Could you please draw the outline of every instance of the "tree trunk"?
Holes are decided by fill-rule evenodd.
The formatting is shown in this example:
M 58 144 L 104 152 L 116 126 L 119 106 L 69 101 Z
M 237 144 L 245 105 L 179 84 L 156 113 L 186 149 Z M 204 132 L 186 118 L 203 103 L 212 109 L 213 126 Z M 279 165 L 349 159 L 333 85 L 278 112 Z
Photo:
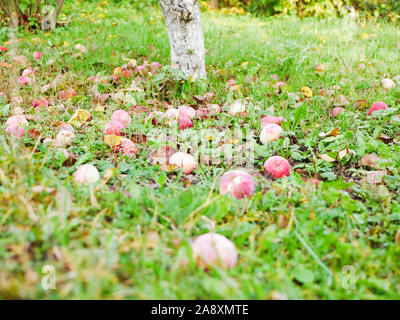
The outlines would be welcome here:
M 9 25 L 11 29 L 15 29 L 18 28 L 19 24 L 19 20 L 18 15 L 17 8 L 15 8 L 15 4 L 13 0 L 1 0 L 2 2 L 2 7 L 5 10 L 6 14 L 10 20 L 9 23 Z
M 220 9 L 219 8 L 219 0 L 211 0 L 211 9 L 216 10 Z
M 191 76 L 196 79 L 206 79 L 204 38 L 201 26 L 199 4 L 197 0 L 159 0 L 160 5 L 165 19 L 171 46 L 171 57 L 172 63 L 177 65 L 183 71 L 186 76 Z

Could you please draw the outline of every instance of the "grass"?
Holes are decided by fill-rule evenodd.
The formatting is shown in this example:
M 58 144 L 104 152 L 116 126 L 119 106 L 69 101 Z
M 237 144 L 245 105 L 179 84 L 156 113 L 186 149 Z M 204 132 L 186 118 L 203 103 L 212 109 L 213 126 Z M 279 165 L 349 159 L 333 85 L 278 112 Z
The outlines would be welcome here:
M 399 181 L 400 156 L 399 123 L 400 85 L 389 91 L 379 88 L 381 78 L 395 76 L 400 70 L 399 48 L 400 28 L 389 24 L 366 24 L 336 19 L 322 20 L 287 17 L 257 19 L 247 15 L 235 16 L 205 11 L 202 16 L 207 52 L 208 83 L 175 80 L 167 67 L 140 85 L 144 91 L 129 92 L 130 98 L 152 110 L 156 108 L 150 99 L 173 104 L 197 104 L 193 97 L 210 91 L 215 93 L 214 103 L 227 106 L 239 97 L 250 100 L 247 117 L 229 117 L 225 111 L 215 119 L 195 122 L 195 127 L 176 135 L 183 147 L 190 145 L 185 139 L 199 129 L 244 126 L 258 130 L 260 114 L 270 114 L 267 108 L 274 107 L 274 114 L 285 117 L 283 138 L 269 146 L 256 145 L 253 175 L 257 182 L 257 193 L 249 199 L 239 200 L 218 194 L 217 184 L 220 175 L 229 168 L 225 162 L 209 167 L 202 166 L 189 178 L 178 171 L 164 172 L 148 163 L 149 154 L 160 145 L 151 135 L 153 128 L 144 114 L 134 115 L 126 136 L 147 135 L 147 141 L 138 144 L 139 154 L 131 159 L 113 153 L 104 142 L 103 126 L 116 108 L 129 109 L 131 104 L 125 102 L 120 106 L 111 98 L 101 109 L 91 96 L 91 84 L 85 79 L 96 74 L 109 75 L 128 58 L 141 63 L 146 60 L 169 64 L 169 44 L 160 9 L 107 4 L 70 2 L 65 9 L 65 15 L 71 17 L 71 23 L 50 33 L 19 33 L 18 53 L 29 58 L 36 71 L 37 84 L 20 88 L 26 114 L 35 114 L 29 103 L 33 98 L 46 97 L 54 106 L 30 122 L 29 129 L 37 128 L 43 137 L 55 137 L 57 121 L 69 121 L 73 106 L 89 110 L 93 119 L 77 132 L 75 140 L 68 150 L 76 155 L 77 162 L 66 166 L 63 152 L 27 135 L 18 141 L 0 132 L 0 298 L 105 299 L 400 299 L 400 245 L 395 240 L 400 228 Z M 213 222 L 216 231 L 233 240 L 239 252 L 238 266 L 230 270 L 215 268 L 206 273 L 198 268 L 191 257 L 190 240 L 209 231 Z M 14 105 L 10 102 L 15 86 L 10 74 L 24 70 L 12 63 L 9 54 L 0 58 L 11 66 L 1 67 L 2 89 L 8 96 L 0 102 L 1 126 L 12 114 Z M 104 177 L 94 190 L 97 205 L 91 200 L 89 187 L 73 184 L 72 175 L 78 166 L 85 163 L 93 163 Z M 264 160 L 277 153 L 290 161 L 293 173 L 287 178 L 272 181 L 261 174 Z M 331 117 L 332 104 L 318 94 L 318 90 L 338 85 L 350 103 L 337 119 Z M 388 172 L 380 184 L 366 183 L 366 171 L 377 170 L 357 165 L 361 157 L 375 152 L 382 160 L 380 167 Z M 371 117 L 353 105 L 360 98 L 369 102 L 384 101 L 391 107 Z M 300 93 L 303 86 L 311 87 L 315 95 L 297 108 L 286 92 Z M 56 290 L 44 290 L 42 284 L 44 264 L 55 267 Z M 333 157 L 346 147 L 355 153 L 331 164 L 318 156 L 327 153 Z M 39 89 L 60 74 L 64 77 L 55 90 L 40 95 Z M 78 94 L 70 101 L 62 101 L 56 96 L 60 89 L 74 87 Z M 273 91 L 273 73 L 288 84 L 277 96 Z M 225 82 L 234 77 L 241 91 L 229 91 Z M 89 53 L 77 56 L 73 46 L 78 43 L 85 45 Z M 44 51 L 43 61 L 35 62 L 32 57 L 33 51 Z M 105 92 L 117 91 L 130 85 L 124 82 L 116 87 L 104 87 Z M 329 132 L 335 128 L 339 129 L 338 136 L 320 137 L 321 132 Z M 317 63 L 326 65 L 326 69 L 318 75 L 312 67 Z M 311 177 L 321 180 L 318 189 L 307 181 Z M 0 33 L 3 43 L 8 39 L 4 28 Z M 391 139 L 379 139 L 383 133 Z M 363 62 L 366 70 L 356 67 Z M 66 108 L 55 108 L 62 102 Z

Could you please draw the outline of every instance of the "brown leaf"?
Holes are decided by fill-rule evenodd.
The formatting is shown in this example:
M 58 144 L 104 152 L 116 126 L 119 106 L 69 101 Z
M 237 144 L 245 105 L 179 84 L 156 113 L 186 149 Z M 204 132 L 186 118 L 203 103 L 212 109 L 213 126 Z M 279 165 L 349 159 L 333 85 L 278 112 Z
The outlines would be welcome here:
M 285 229 L 288 225 L 288 221 L 285 215 L 281 214 L 280 213 L 278 220 L 279 228 L 281 229 Z
M 211 92 L 208 92 L 201 96 L 197 95 L 194 95 L 193 98 L 196 102 L 201 103 L 205 103 L 209 102 L 213 100 L 215 96 L 215 94 Z
M 377 184 L 382 182 L 384 176 L 388 174 L 387 173 L 386 171 L 368 171 L 366 177 L 366 182 L 369 184 Z
M 142 113 L 149 113 L 150 111 L 147 107 L 138 105 L 135 105 L 131 107 L 128 112 L 131 113 L 141 114 Z
M 393 138 L 383 133 L 381 133 L 379 137 L 378 138 L 378 139 L 387 144 L 391 143 L 393 140 Z
M 326 135 L 329 137 L 332 136 L 336 137 L 339 133 L 339 128 L 335 127 L 337 128 L 335 128 L 330 132 Z
M 147 136 L 143 134 L 135 134 L 133 135 L 132 135 L 131 139 L 134 143 L 138 143 L 139 144 L 147 142 Z
M 343 150 L 338 153 L 338 157 L 341 159 L 345 158 L 348 154 L 353 154 L 354 156 L 355 152 L 353 150 L 349 149 L 345 149 Z
M 335 159 L 334 159 L 327 154 L 323 154 L 319 155 L 319 158 L 327 162 L 335 162 Z
M 365 166 L 379 168 L 379 165 L 380 157 L 375 154 L 368 154 L 366 155 L 360 159 L 359 164 L 359 166 Z
M 63 163 L 63 166 L 72 166 L 77 160 L 77 158 L 75 154 L 68 150 L 66 150 L 64 149 L 63 151 L 66 157 L 66 159 Z
M 321 137 L 328 137 L 332 136 L 336 137 L 339 133 L 340 129 L 336 127 L 330 131 L 326 133 L 324 132 L 322 132 L 318 135 Z
M 162 145 L 164 146 L 159 147 L 152 155 L 150 159 L 150 163 L 153 165 L 158 164 L 164 165 L 169 163 L 169 159 L 176 151 L 177 150 L 172 147 L 167 145 Z
M 395 243 L 400 244 L 400 228 L 399 228 L 396 233 L 394 239 Z
M 147 104 L 152 107 L 156 107 L 154 108 L 159 109 L 164 105 L 162 103 L 155 99 L 150 99 L 146 101 Z
M 104 104 L 108 99 L 110 96 L 110 95 L 106 93 L 102 93 L 104 94 L 101 94 L 95 98 L 95 100 L 96 102 Z

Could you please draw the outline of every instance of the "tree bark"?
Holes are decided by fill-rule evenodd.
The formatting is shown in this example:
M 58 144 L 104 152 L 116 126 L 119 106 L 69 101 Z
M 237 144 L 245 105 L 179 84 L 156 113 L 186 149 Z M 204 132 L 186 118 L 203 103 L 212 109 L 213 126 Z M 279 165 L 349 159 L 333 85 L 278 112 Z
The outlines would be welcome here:
M 199 4 L 197 0 L 159 0 L 160 5 L 164 16 L 170 41 L 172 63 L 177 65 L 184 73 L 188 77 L 190 76 L 196 79 L 206 79 L 205 62 L 205 56 L 204 39 L 201 25 Z
M 17 8 L 15 8 L 15 4 L 13 0 L 1 0 L 2 2 L 2 7 L 4 7 L 4 8 L 9 19 L 10 19 L 9 24 L 9 25 L 11 29 L 15 29 L 18 28 L 19 24 L 19 20 L 17 10 Z
M 219 8 L 219 0 L 211 0 L 211 9 L 216 10 L 220 9 Z

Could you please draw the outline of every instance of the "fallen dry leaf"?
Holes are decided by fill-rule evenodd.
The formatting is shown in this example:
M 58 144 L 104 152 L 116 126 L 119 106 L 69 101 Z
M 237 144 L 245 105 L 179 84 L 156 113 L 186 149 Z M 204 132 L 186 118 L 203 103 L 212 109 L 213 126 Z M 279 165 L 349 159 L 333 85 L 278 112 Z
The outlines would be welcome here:
M 378 139 L 387 144 L 392 142 L 393 140 L 393 138 L 383 133 L 381 133 L 378 138 Z
M 359 164 L 359 166 L 365 166 L 379 168 L 379 162 L 381 159 L 380 157 L 375 154 L 368 154 L 366 155 L 360 159 Z
M 110 135 L 106 135 L 104 136 L 104 140 L 107 145 L 112 148 L 114 148 L 120 145 L 123 139 L 121 136 L 117 136 L 117 135 L 112 134 Z
M 169 159 L 176 151 L 177 150 L 172 147 L 167 145 L 164 145 L 160 147 L 155 151 L 150 158 L 150 163 L 153 165 L 158 164 L 165 165 L 163 164 L 168 164 L 169 160 Z
M 366 182 L 369 184 L 377 184 L 382 182 L 384 176 L 388 174 L 387 173 L 386 171 L 368 171 L 366 177 Z
M 77 109 L 76 111 L 68 122 L 73 125 L 73 126 L 78 127 L 82 126 L 83 124 L 91 119 L 91 115 L 90 115 L 89 111 L 88 111 L 84 109 Z
M 142 143 L 146 143 L 147 141 L 147 136 L 143 134 L 135 134 L 131 136 L 131 140 L 135 143 L 142 144 Z
M 313 92 L 312 92 L 311 88 L 307 87 L 303 87 L 302 86 L 301 91 L 303 95 L 304 96 L 308 98 L 311 98 L 313 96 Z
M 129 110 L 128 109 L 129 113 L 134 113 L 138 114 L 145 113 L 149 113 L 150 111 L 147 107 L 138 105 L 133 105 Z
M 319 158 L 327 162 L 333 162 L 336 160 L 334 159 L 328 155 L 326 154 L 322 154 L 318 156 L 320 157 Z
M 340 129 L 336 127 L 330 131 L 326 133 L 324 132 L 322 132 L 318 135 L 321 137 L 328 137 L 332 136 L 336 137 L 339 133 Z
M 200 95 L 195 95 L 194 94 L 193 99 L 199 103 L 205 103 L 209 102 L 213 100 L 215 96 L 215 94 L 211 92 L 208 92 L 203 95 L 199 96 Z
M 281 214 L 280 213 L 278 220 L 279 228 L 281 229 L 285 229 L 288 225 L 288 221 L 285 215 Z
M 399 228 L 396 233 L 394 239 L 395 243 L 400 244 L 400 228 Z
M 354 155 L 355 153 L 356 152 L 350 149 L 345 149 L 343 150 L 338 153 L 338 157 L 341 159 L 342 159 L 348 155 L 348 154 L 352 154 Z

